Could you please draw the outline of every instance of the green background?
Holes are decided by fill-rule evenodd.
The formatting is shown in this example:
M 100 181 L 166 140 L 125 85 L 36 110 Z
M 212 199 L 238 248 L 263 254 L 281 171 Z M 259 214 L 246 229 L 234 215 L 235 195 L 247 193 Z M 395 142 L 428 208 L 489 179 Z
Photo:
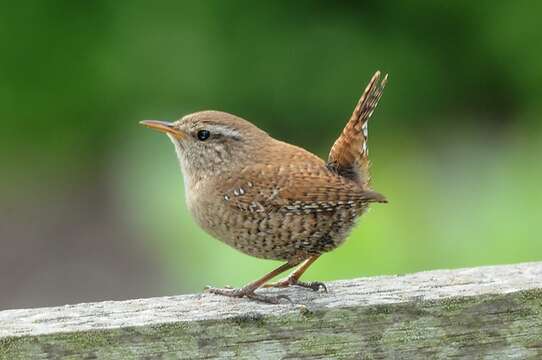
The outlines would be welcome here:
M 0 307 L 22 307 L 200 291 L 205 284 L 240 286 L 277 266 L 276 262 L 255 259 L 239 253 L 205 234 L 191 219 L 184 203 L 182 176 L 170 140 L 137 125 L 141 119 L 172 120 L 203 108 L 227 111 L 246 118 L 276 137 L 302 146 L 325 158 L 374 70 L 390 73 L 388 86 L 370 124 L 370 145 L 374 188 L 388 197 L 390 204 L 372 206 L 344 246 L 322 257 L 306 274 L 306 279 L 325 280 L 436 269 L 542 260 L 542 241 L 539 236 L 542 166 L 542 49 L 541 2 L 514 1 L 396 2 L 247 1 L 155 2 L 124 1 L 32 1 L 2 4 L 0 24 Z

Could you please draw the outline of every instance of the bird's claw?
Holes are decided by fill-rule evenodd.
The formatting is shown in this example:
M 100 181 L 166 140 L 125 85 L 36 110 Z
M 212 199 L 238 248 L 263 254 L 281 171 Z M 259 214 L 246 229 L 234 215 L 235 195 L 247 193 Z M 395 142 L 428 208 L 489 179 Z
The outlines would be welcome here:
M 231 297 L 239 298 L 246 297 L 250 299 L 270 304 L 279 304 L 281 299 L 286 300 L 293 305 L 293 301 L 286 295 L 269 296 L 265 295 L 257 294 L 252 290 L 243 289 L 223 288 L 217 288 L 206 286 L 204 290 L 205 291 L 213 294 Z
M 273 283 L 269 284 L 265 284 L 264 287 L 268 288 L 272 287 L 279 288 L 283 288 L 291 286 L 297 286 L 310 289 L 314 291 L 319 291 L 321 288 L 324 292 L 328 292 L 326 285 L 322 282 L 317 281 L 309 282 L 304 282 L 292 279 L 293 278 L 289 278 Z
M 325 293 L 326 291 L 327 294 L 328 290 L 326 286 L 323 282 L 316 281 L 308 282 L 301 282 L 297 281 L 299 282 L 294 283 L 294 285 L 306 288 L 308 288 L 316 292 L 320 290 L 321 288 Z

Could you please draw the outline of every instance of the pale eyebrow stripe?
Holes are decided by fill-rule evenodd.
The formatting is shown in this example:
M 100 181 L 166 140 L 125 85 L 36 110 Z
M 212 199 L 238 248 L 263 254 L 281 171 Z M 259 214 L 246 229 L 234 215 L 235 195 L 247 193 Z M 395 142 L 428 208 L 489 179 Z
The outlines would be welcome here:
M 210 129 L 211 133 L 214 131 L 224 136 L 233 138 L 239 140 L 241 139 L 241 134 L 236 130 L 229 127 L 227 127 L 219 125 L 212 125 L 212 128 Z

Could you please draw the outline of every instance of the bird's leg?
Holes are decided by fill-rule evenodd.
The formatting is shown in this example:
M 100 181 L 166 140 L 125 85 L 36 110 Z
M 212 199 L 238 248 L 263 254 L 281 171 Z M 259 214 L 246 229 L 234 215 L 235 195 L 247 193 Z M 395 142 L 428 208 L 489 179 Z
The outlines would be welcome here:
M 206 287 L 205 290 L 211 293 L 221 295 L 232 297 L 244 297 L 268 303 L 275 304 L 279 303 L 280 299 L 284 299 L 291 302 L 291 300 L 285 295 L 271 296 L 267 296 L 256 294 L 254 291 L 271 279 L 287 270 L 291 269 L 298 264 L 289 262 L 284 264 L 257 280 L 239 289 Z
M 306 260 L 294 271 L 285 279 L 281 280 L 277 282 L 263 285 L 263 287 L 269 288 L 270 287 L 280 287 L 278 288 L 288 287 L 294 285 L 311 289 L 317 292 L 321 287 L 327 293 L 327 288 L 323 282 L 313 281 L 315 282 L 303 282 L 298 280 L 308 267 L 318 259 L 320 255 L 316 255 L 311 257 Z

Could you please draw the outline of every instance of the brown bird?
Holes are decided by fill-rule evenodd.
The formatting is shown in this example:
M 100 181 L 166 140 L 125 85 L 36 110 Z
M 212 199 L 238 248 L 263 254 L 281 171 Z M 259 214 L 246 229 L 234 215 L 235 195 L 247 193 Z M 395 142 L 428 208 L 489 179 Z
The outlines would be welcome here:
M 327 288 L 320 282 L 303 282 L 298 279 L 319 256 L 336 248 L 343 243 L 358 218 L 372 202 L 386 202 L 385 197 L 369 188 L 369 166 L 367 140 L 368 136 L 367 123 L 381 96 L 387 80 L 387 74 L 380 82 L 380 72 L 376 72 L 368 84 L 343 131 L 332 147 L 327 162 L 301 148 L 275 139 L 248 121 L 228 113 L 216 111 L 203 111 L 190 114 L 173 123 L 151 120 L 141 121 L 143 125 L 167 134 L 174 144 L 184 177 L 187 206 L 198 224 L 211 235 L 240 251 L 255 257 L 286 261 L 282 265 L 261 278 L 239 289 L 206 288 L 211 293 L 234 297 L 246 297 L 276 304 L 283 296 L 272 297 L 254 293 L 260 287 L 284 287 L 295 285 L 316 290 Z M 272 278 L 299 265 L 286 279 L 268 285 Z

